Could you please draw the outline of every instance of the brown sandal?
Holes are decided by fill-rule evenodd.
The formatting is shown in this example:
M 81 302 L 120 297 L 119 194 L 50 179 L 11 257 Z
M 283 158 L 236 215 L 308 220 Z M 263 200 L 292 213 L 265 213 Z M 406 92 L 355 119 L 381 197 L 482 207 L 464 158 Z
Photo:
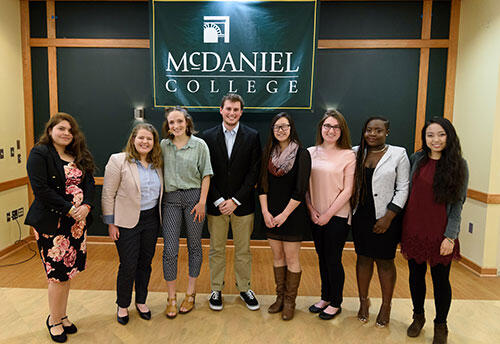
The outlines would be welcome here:
M 196 293 L 194 292 L 191 294 L 187 294 L 186 292 L 185 298 L 181 304 L 179 311 L 180 314 L 185 314 L 189 312 L 194 308 L 195 300 Z M 184 307 L 185 311 L 182 310 Z
M 168 298 L 167 301 L 167 305 L 165 310 L 165 314 L 167 317 L 172 319 L 176 317 L 177 313 L 177 307 L 176 298 L 176 294 L 175 297 L 171 299 L 172 298 Z

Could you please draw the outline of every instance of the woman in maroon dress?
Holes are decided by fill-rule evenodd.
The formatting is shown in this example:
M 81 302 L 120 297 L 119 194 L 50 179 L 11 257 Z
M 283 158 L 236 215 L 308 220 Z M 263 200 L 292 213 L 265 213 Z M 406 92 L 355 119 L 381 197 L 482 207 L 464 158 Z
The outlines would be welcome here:
M 446 321 L 451 303 L 451 288 L 449 277 L 452 258 L 459 258 L 459 245 L 458 238 L 462 207 L 466 197 L 468 178 L 467 164 L 462 155 L 460 143 L 453 125 L 445 118 L 435 117 L 422 128 L 422 149 L 411 156 L 410 194 L 404 219 L 401 246 L 402 253 L 408 259 L 409 269 L 409 282 L 413 305 L 413 322 L 407 330 L 408 337 L 417 337 L 425 323 L 424 310 L 425 292 L 426 294 L 425 278 L 428 262 L 431 268 L 436 312 L 434 322 L 434 344 L 446 343 L 448 331 Z

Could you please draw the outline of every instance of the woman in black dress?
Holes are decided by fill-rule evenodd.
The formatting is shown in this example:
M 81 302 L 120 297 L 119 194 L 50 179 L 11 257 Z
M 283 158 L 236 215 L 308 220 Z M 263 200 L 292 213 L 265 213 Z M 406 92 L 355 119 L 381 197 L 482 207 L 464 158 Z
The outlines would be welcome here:
M 85 270 L 86 256 L 86 229 L 93 219 L 90 214 L 94 192 L 94 182 L 93 173 L 95 165 L 92 157 L 86 146 L 85 139 L 74 118 L 66 113 L 56 113 L 46 124 L 44 133 L 36 145 L 31 151 L 27 163 L 27 171 L 35 198 L 27 214 L 25 224 L 33 226 L 40 254 L 47 276 L 50 314 L 46 322 L 52 340 L 65 343 L 68 334 L 75 333 L 78 328 L 68 320 L 66 311 L 71 279 L 79 272 Z
M 292 118 L 286 113 L 282 112 L 274 117 L 271 123 L 271 131 L 263 154 L 259 192 L 259 198 L 265 224 L 267 228 L 267 237 L 273 253 L 273 263 L 277 295 L 276 302 L 271 305 L 268 310 L 271 314 L 282 311 L 282 319 L 288 320 L 293 318 L 298 287 L 300 282 L 301 272 L 299 257 L 300 248 L 304 233 L 309 230 L 309 225 L 305 202 L 305 195 L 308 189 L 311 166 L 311 158 L 309 152 L 301 146 Z
M 361 322 L 367 322 L 369 315 L 369 306 L 368 291 L 373 272 L 374 261 L 376 262 L 382 294 L 382 303 L 376 321 L 377 326 L 384 327 L 389 323 L 392 297 L 396 279 L 396 269 L 394 263 L 396 248 L 401 232 L 400 217 L 396 215 L 402 211 L 408 196 L 409 180 L 409 161 L 404 148 L 386 144 L 386 138 L 389 134 L 389 121 L 382 117 L 371 117 L 366 121 L 362 130 L 360 146 L 353 148 L 357 151 L 354 190 L 351 202 L 354 212 L 352 224 L 353 237 L 357 256 L 356 271 L 360 303 L 358 318 Z

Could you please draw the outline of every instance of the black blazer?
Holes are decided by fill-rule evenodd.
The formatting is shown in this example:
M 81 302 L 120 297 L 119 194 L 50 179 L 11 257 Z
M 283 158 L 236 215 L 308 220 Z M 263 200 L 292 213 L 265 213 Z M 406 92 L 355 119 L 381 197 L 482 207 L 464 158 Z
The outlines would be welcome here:
M 61 217 L 66 216 L 72 206 L 72 196 L 65 193 L 65 182 L 64 165 L 53 145 L 37 145 L 30 152 L 27 163 L 27 170 L 30 183 L 34 193 L 35 198 L 28 212 L 24 224 L 33 226 L 37 232 L 52 235 L 56 234 L 58 222 Z M 93 176 L 85 173 L 80 186 L 82 188 L 84 198 L 81 204 L 87 204 L 93 207 L 93 202 L 95 185 Z M 92 223 L 92 214 L 87 215 L 87 227 Z
M 229 159 L 228 156 L 222 124 L 204 131 L 201 136 L 209 146 L 211 162 L 214 174 L 211 179 L 209 192 L 207 199 L 207 212 L 211 215 L 221 215 L 219 209 L 214 206 L 214 202 L 221 197 L 225 199 L 235 198 L 242 204 L 235 209 L 234 214 L 238 216 L 243 216 L 253 213 L 255 209 L 254 189 L 258 178 L 261 158 L 261 148 L 259 134 L 257 131 L 245 125 L 240 122 L 239 127 L 231 154 Z

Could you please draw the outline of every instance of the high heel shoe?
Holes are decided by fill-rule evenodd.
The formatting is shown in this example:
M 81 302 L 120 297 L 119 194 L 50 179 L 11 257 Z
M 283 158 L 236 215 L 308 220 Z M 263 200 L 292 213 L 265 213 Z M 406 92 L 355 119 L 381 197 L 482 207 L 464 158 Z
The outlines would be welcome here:
M 53 335 L 51 331 L 51 328 L 61 325 L 62 325 L 62 322 L 60 322 L 56 324 L 50 325 L 49 322 L 50 314 L 47 318 L 46 323 L 51 338 L 54 342 L 63 343 L 67 341 L 67 336 L 66 332 L 63 331 L 62 333 L 57 335 Z
M 369 317 L 369 308 L 371 304 L 370 299 L 368 298 L 360 297 L 360 307 L 357 316 L 359 321 L 365 323 L 368 321 Z
M 165 313 L 166 316 L 171 319 L 175 318 L 177 315 L 177 310 L 176 295 L 172 298 L 168 297 L 167 301 L 167 305 L 164 313 Z
M 195 300 L 196 292 L 191 293 L 193 294 L 187 294 L 186 292 L 185 298 L 181 304 L 179 311 L 180 314 L 185 314 L 189 312 L 193 309 L 195 304 Z M 181 310 L 184 309 L 186 310 Z
M 69 326 L 64 326 L 64 324 L 63 323 L 63 328 L 67 335 L 68 334 L 73 334 L 77 332 L 77 328 L 73 323 Z M 61 320 L 64 320 L 68 318 L 67 314 L 66 316 L 62 317 Z
M 391 302 L 382 302 L 376 321 L 376 326 L 381 328 L 385 327 L 389 324 L 390 318 L 391 306 Z
M 117 307 L 117 322 L 121 324 L 122 325 L 126 325 L 128 323 L 129 319 L 129 315 L 127 314 L 126 316 L 120 317 L 118 314 L 119 307 Z
M 140 317 L 145 320 L 150 320 L 151 318 L 151 312 L 150 310 L 146 312 L 139 311 L 141 310 L 137 307 L 137 303 L 135 306 L 137 311 L 138 311 Z

